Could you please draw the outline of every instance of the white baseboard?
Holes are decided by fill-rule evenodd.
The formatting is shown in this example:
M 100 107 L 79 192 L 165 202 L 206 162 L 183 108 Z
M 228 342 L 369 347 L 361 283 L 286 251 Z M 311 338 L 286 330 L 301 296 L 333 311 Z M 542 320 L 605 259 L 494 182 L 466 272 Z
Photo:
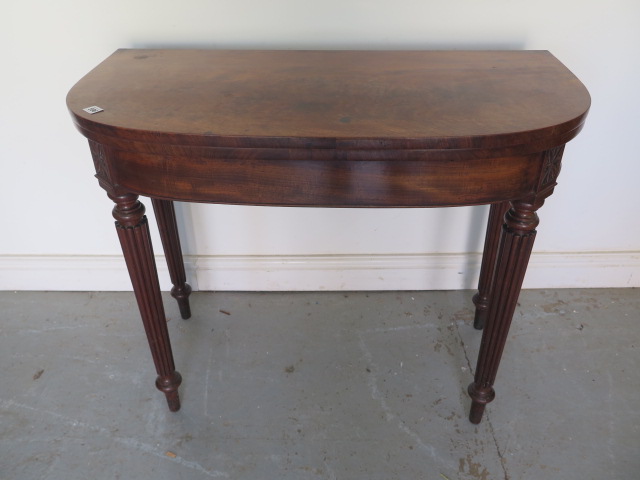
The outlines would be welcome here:
M 185 261 L 188 280 L 194 290 L 215 291 L 306 291 L 401 290 L 451 290 L 476 288 L 480 262 L 480 254 L 425 254 L 421 255 L 329 255 L 307 256 L 186 256 Z M 14 256 L 0 256 L 0 290 L 107 291 L 132 290 L 122 256 Z M 640 287 L 640 252 L 587 252 L 583 253 L 537 253 L 532 256 L 523 288 L 605 288 Z M 158 256 L 157 262 L 162 290 L 169 290 L 171 286 L 164 257 Z

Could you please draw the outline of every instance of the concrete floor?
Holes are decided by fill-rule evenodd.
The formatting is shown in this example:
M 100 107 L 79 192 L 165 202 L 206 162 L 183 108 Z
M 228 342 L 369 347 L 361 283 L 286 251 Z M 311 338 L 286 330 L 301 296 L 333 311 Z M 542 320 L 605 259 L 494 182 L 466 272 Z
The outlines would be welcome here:
M 634 289 L 523 291 L 496 384 L 497 396 L 479 427 L 467 422 L 469 401 L 465 391 L 471 380 L 481 334 L 472 328 L 471 292 L 293 293 L 195 293 L 192 297 L 193 319 L 182 322 L 171 297 L 165 297 L 177 368 L 183 375 L 181 412 L 169 413 L 162 394 L 154 388 L 155 372 L 131 293 L 0 293 L 0 358 L 2 385 L 0 392 L 0 479 L 252 479 L 427 480 L 482 479 L 638 479 L 640 467 L 640 294 Z

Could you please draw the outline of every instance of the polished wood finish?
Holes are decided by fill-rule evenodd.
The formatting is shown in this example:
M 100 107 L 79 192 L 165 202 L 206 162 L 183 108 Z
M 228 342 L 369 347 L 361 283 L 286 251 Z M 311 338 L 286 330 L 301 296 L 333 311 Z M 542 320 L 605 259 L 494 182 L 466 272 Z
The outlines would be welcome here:
M 585 87 L 548 52 L 412 51 L 225 51 L 203 50 L 119 50 L 77 83 L 66 98 L 75 126 L 89 139 L 99 183 L 116 203 L 118 230 L 158 372 L 158 384 L 175 410 L 180 378 L 174 368 L 148 232 L 138 195 L 151 196 L 157 216 L 174 288 L 183 316 L 188 316 L 188 292 L 172 201 L 268 205 L 342 207 L 423 207 L 492 204 L 476 308 L 476 328 L 484 327 L 477 369 L 469 391 L 472 401 L 470 421 L 479 422 L 485 407 L 495 396 L 493 385 L 533 243 L 538 209 L 556 186 L 564 145 L 580 132 L 591 102 Z M 96 104 L 104 111 L 91 115 L 82 110 Z

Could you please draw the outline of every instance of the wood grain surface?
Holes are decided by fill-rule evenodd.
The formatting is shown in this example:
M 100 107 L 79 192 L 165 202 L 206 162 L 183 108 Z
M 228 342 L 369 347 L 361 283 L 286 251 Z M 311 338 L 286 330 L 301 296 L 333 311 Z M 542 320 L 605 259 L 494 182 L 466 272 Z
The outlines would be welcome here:
M 180 50 L 118 50 L 75 85 L 68 95 L 67 102 L 77 124 L 84 129 L 136 140 L 141 140 L 141 132 L 149 132 L 144 141 L 238 147 L 335 147 L 337 142 L 346 147 L 373 148 L 473 148 L 515 145 L 537 138 L 559 137 L 579 128 L 589 107 L 590 96 L 573 74 L 547 51 L 254 51 Z M 81 109 L 95 105 L 104 108 L 103 112 L 91 116 Z

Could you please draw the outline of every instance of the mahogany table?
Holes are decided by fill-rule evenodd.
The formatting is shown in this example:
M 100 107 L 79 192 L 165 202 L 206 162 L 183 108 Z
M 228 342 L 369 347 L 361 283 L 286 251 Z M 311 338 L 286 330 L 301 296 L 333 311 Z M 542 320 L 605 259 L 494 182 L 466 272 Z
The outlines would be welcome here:
M 536 233 L 537 211 L 555 188 L 565 144 L 580 132 L 591 102 L 587 90 L 573 74 L 547 51 L 226 51 L 204 50 L 118 50 L 72 87 L 66 101 L 76 127 L 88 139 L 98 181 L 115 203 L 113 215 L 158 376 L 155 385 L 165 393 L 171 411 L 180 409 L 178 393 L 181 378 L 174 364 L 144 206 L 138 200 L 140 194 L 151 198 L 182 318 L 190 318 L 189 295 L 172 201 L 284 206 L 359 207 L 432 207 L 491 204 L 478 292 L 473 299 L 476 306 L 475 328 L 484 328 L 474 380 L 468 389 L 472 402 L 469 420 L 479 424 L 485 407 L 495 396 L 493 385 Z

